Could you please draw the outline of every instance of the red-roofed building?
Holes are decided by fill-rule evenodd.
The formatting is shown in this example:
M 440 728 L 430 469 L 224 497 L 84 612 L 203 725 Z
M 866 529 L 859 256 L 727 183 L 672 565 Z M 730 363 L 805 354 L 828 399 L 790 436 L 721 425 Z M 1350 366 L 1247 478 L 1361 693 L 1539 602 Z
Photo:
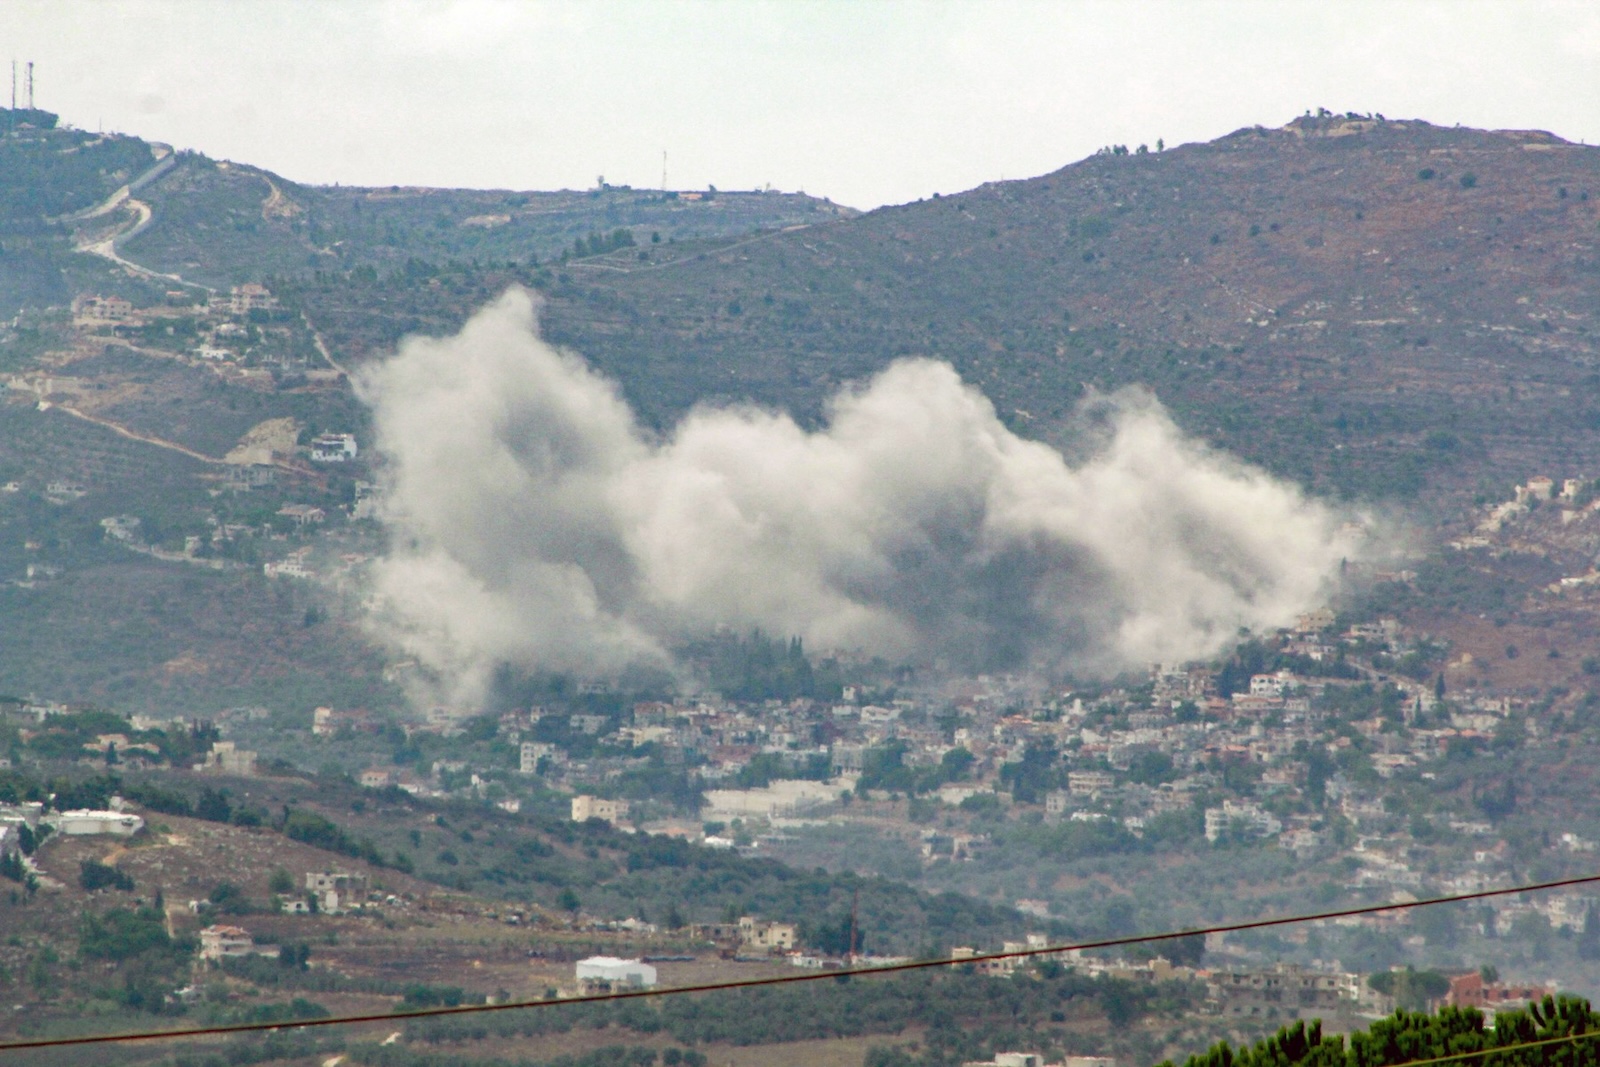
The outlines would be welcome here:
M 1504 1006 L 1520 1006 L 1531 1001 L 1537 1001 L 1556 992 L 1555 987 L 1550 985 L 1506 985 L 1495 982 L 1486 982 L 1480 972 L 1472 972 L 1450 978 L 1450 989 L 1445 1000 L 1446 1005 L 1492 1009 Z
M 200 958 L 207 960 L 220 960 L 224 958 L 253 955 L 257 950 L 254 940 L 248 932 L 240 927 L 228 925 L 213 925 L 200 931 Z

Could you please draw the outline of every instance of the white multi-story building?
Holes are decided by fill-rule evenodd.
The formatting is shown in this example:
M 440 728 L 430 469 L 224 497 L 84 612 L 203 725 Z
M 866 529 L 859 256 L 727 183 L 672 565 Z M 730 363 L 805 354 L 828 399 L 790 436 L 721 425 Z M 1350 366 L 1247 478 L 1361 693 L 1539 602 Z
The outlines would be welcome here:
M 354 434 L 344 433 L 325 433 L 315 437 L 311 443 L 311 459 L 316 462 L 330 463 L 347 462 L 355 459 L 358 454 L 358 447 Z
M 1117 780 L 1111 773 L 1102 771 L 1073 771 L 1068 773 L 1068 791 L 1070 795 L 1078 797 L 1091 797 L 1114 788 Z
M 1257 837 L 1274 836 L 1282 831 L 1282 823 L 1273 815 L 1252 802 L 1225 800 L 1220 807 L 1207 808 L 1205 812 L 1205 833 L 1208 841 L 1215 842 L 1234 824 L 1242 825 L 1245 831 Z
M 224 958 L 249 956 L 257 953 L 258 949 L 251 935 L 244 928 L 228 925 L 213 925 L 200 931 L 200 958 L 204 960 L 219 961 Z
M 562 753 L 554 744 L 538 742 L 521 742 L 519 754 L 519 773 L 528 774 L 537 773 L 539 761 L 544 758 L 556 763 L 561 757 Z

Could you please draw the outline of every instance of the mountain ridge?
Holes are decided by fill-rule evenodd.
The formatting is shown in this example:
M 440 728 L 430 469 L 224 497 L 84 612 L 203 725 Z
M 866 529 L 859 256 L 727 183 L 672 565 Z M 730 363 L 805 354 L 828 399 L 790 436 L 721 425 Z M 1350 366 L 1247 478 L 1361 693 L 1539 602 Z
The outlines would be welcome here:
M 653 194 L 616 190 L 580 194 L 572 231 L 606 238 L 520 259 L 426 258 L 375 240 L 318 268 L 303 258 L 314 220 L 293 210 L 302 188 L 251 168 L 178 156 L 172 169 L 138 192 L 156 222 L 117 248 L 137 264 L 227 286 L 238 262 L 272 287 L 282 307 L 242 330 L 285 334 L 231 370 L 190 350 L 203 312 L 171 307 L 170 284 L 71 249 L 72 230 L 44 219 L 103 202 L 154 160 L 144 143 L 55 130 L 0 140 L 0 154 L 70 148 L 84 166 L 80 192 L 2 218 L 0 274 L 50 289 L 53 311 L 28 312 L 0 333 L 0 367 L 16 378 L 0 428 L 0 478 L 22 489 L 0 512 L 0 572 L 28 587 L 4 593 L 8 617 L 32 634 L 0 681 L 18 690 L 147 702 L 343 700 L 351 685 L 368 685 L 374 707 L 396 701 L 360 628 L 334 616 L 312 627 L 308 597 L 270 594 L 259 572 L 186 577 L 179 564 L 134 555 L 105 541 L 104 516 L 133 515 L 170 551 L 226 527 L 283 525 L 280 505 L 346 509 L 366 468 L 319 483 L 284 470 L 281 485 L 217 497 L 217 471 L 69 417 L 72 410 L 217 458 L 262 421 L 293 417 L 304 433 L 364 430 L 362 411 L 339 370 L 382 356 L 406 333 L 447 334 L 506 285 L 529 285 L 543 296 L 545 333 L 614 380 L 645 423 L 664 430 L 697 404 L 753 403 L 818 424 L 829 396 L 904 356 L 943 358 L 988 396 L 1011 429 L 1065 448 L 1082 397 L 1135 385 L 1151 390 L 1190 435 L 1330 497 L 1399 503 L 1410 516 L 1443 524 L 1443 540 L 1471 525 L 1471 500 L 1502 500 L 1531 474 L 1592 479 L 1600 470 L 1600 284 L 1600 155 L 1538 131 L 1490 132 L 1327 114 L 1158 152 L 1104 152 L 1051 173 L 852 216 L 805 210 L 808 221 L 690 237 L 608 244 L 607 204 Z M 251 642 L 221 641 L 180 606 L 218 589 L 261 614 Z M 343 205 L 401 203 L 417 232 L 478 236 L 439 196 L 362 200 L 372 191 L 339 190 Z M 64 305 L 83 294 L 123 294 L 154 317 L 146 327 L 73 325 Z M 739 198 L 722 195 L 645 208 L 703 220 Z M 53 626 L 79 619 L 115 653 L 87 656 Z M 208 230 L 177 227 L 185 174 L 203 180 L 194 212 Z M 314 676 L 297 677 L 286 652 L 311 647 L 328 652 Z M 82 499 L 50 499 L 48 485 L 82 483 Z M 788 208 L 771 194 L 742 194 L 744 206 Z M 302 265 L 250 251 L 267 238 Z M 178 256 L 215 246 L 202 274 Z M 127 227 L 135 216 L 113 213 L 84 225 Z M 167 670 L 188 656 L 211 673 Z
M 1100 154 L 1044 176 L 872 212 L 843 225 L 777 236 L 733 260 L 723 254 L 674 273 L 625 275 L 583 268 L 549 290 L 548 329 L 622 378 L 648 344 L 655 360 L 686 376 L 678 394 L 762 398 L 815 417 L 828 390 L 904 354 L 945 357 L 1036 433 L 1066 417 L 1085 386 L 1150 385 L 1190 430 L 1314 489 L 1356 495 L 1412 495 L 1436 477 L 1456 496 L 1558 459 L 1573 443 L 1549 438 L 1600 426 L 1595 404 L 1596 233 L 1600 153 L 1538 132 L 1504 133 L 1327 117 L 1142 155 Z M 741 387 L 728 390 L 694 376 L 706 363 L 724 363 Z M 1361 477 L 1344 477 L 1333 456 L 1360 450 Z M 1286 420 L 1302 421 L 1303 440 L 1291 440 Z M 1594 463 L 1591 440 L 1571 460 Z

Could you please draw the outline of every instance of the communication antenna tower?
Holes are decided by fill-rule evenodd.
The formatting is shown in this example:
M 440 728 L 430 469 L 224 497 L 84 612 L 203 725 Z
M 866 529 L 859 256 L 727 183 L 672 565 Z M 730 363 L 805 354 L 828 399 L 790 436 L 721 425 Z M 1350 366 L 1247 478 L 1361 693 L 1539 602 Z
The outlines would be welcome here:
M 31 111 L 35 109 L 34 100 L 34 61 L 28 61 L 26 68 L 26 90 L 27 108 Z

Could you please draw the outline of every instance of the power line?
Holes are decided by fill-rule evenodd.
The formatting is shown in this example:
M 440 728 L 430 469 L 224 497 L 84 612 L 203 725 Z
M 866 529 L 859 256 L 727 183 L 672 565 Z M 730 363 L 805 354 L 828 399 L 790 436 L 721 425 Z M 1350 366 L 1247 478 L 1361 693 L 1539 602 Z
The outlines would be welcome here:
M 44 1039 L 0 1044 L 0 1052 L 39 1048 L 154 1040 L 410 1020 L 418 1018 L 544 1008 L 796 984 L 850 976 L 866 977 L 919 970 L 1102 949 L 1361 916 L 1571 887 L 1600 882 L 1600 873 L 1583 876 L 1463 894 L 1216 925 L 1150 934 L 1133 935 L 1067 944 L 979 954 L 961 958 L 948 957 L 754 979 L 599 994 L 558 999 L 418 1009 L 414 1011 L 340 1016 L 287 1022 L 234 1024 L 180 1029 Z M 1418 1067 L 1460 1056 L 1390 1066 Z
M 1600 1031 L 1593 1031 L 1543 1039 L 1444 1055 L 1430 1058 L 1408 1061 L 1400 1064 L 1386 1065 L 1386 1067 L 1431 1067 L 1436 1064 L 1453 1063 L 1485 1056 L 1564 1044 L 1572 1044 L 1580 1041 L 1600 1038 Z

